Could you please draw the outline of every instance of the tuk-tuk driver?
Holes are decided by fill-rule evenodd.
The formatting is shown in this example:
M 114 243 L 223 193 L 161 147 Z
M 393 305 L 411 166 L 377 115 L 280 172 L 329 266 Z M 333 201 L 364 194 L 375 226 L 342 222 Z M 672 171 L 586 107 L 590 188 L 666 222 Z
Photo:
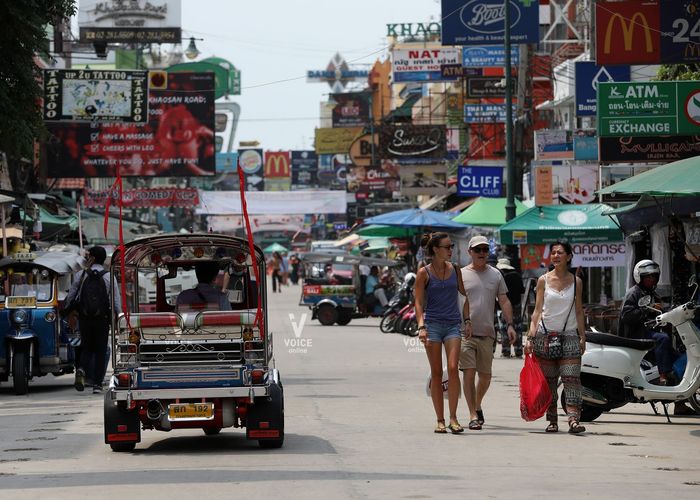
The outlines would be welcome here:
M 198 282 L 197 287 L 182 291 L 178 296 L 176 303 L 176 311 L 202 310 L 214 310 L 227 311 L 231 310 L 231 305 L 226 294 L 221 291 L 214 283 L 220 271 L 218 262 L 208 261 L 195 263 L 195 272 Z

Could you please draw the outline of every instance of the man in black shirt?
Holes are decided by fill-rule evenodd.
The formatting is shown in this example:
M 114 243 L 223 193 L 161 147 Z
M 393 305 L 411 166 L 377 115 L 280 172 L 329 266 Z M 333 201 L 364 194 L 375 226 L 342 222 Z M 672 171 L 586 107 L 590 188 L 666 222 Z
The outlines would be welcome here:
M 523 351 L 522 340 L 521 301 L 522 295 L 525 291 L 521 274 L 511 265 L 509 258 L 499 258 L 495 267 L 500 270 L 503 276 L 508 289 L 507 296 L 512 305 L 513 313 L 513 321 L 516 333 L 516 338 L 513 345 L 515 357 L 522 358 Z M 502 357 L 511 357 L 511 349 L 510 344 L 506 342 L 502 342 Z M 504 329 L 501 339 L 508 337 Z

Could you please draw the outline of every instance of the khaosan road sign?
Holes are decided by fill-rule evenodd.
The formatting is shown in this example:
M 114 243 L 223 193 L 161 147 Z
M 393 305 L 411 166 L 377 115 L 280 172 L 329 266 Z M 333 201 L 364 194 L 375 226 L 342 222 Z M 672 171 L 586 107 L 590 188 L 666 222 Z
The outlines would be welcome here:
M 598 132 L 600 137 L 621 136 L 691 135 L 700 134 L 700 82 L 690 81 L 678 82 L 646 82 L 624 83 L 612 82 L 600 83 L 598 87 Z

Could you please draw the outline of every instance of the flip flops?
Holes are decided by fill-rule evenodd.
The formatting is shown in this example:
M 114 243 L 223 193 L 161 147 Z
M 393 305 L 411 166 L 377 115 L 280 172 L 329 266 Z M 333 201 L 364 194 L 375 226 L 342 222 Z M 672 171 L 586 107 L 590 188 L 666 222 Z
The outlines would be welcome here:
M 479 424 L 483 425 L 485 422 L 483 411 L 484 410 L 478 409 L 480 410 L 476 410 L 477 419 L 479 423 Z
M 545 432 L 548 433 L 554 433 L 558 432 L 558 424 L 555 422 L 550 422 L 548 426 L 546 427 Z
M 438 420 L 437 425 L 434 430 L 434 433 L 446 434 L 447 432 L 447 428 L 446 428 L 444 419 L 442 420 Z
M 476 419 L 474 419 L 469 422 L 468 427 L 471 430 L 481 430 L 482 428 L 482 424 Z
M 451 422 L 448 427 L 450 431 L 454 434 L 456 434 L 464 432 L 464 429 L 458 422 L 454 421 L 456 422 Z

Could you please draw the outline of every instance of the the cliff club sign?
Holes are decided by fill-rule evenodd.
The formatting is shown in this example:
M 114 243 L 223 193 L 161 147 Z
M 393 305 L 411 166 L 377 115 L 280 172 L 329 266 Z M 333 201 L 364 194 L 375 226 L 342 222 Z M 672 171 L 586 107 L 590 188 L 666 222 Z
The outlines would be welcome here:
M 339 93 L 343 91 L 348 83 L 357 81 L 367 79 L 369 75 L 369 71 L 365 70 L 351 70 L 342 56 L 337 52 L 331 60 L 325 70 L 311 70 L 307 71 L 307 82 L 317 83 L 322 82 L 328 83 L 334 93 Z

